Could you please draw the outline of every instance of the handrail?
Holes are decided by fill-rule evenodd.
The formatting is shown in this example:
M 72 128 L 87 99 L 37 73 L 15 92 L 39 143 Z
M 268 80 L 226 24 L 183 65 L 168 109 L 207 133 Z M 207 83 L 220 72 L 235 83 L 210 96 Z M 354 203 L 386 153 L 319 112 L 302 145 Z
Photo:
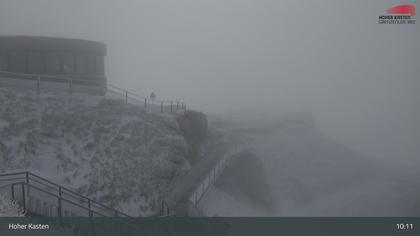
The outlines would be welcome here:
M 78 193 L 60 185 L 34 174 L 30 172 L 15 172 L 17 173 L 12 173 L 0 174 L 0 181 L 18 180 L 19 178 L 7 179 L 2 179 L 2 177 L 10 176 L 14 176 L 25 175 L 20 178 L 27 181 L 25 182 L 29 184 L 30 180 L 34 181 L 46 187 L 50 187 L 51 188 L 52 187 L 35 179 L 30 177 L 34 177 L 39 179 L 57 188 L 54 190 L 60 191 L 61 189 L 61 193 L 69 193 L 75 195 L 80 198 L 86 200 L 89 204 L 90 208 L 93 204 L 95 205 L 104 208 L 104 210 L 108 210 L 119 215 L 126 217 L 132 217 L 120 211 L 107 206 L 92 199 L 82 195 Z M 68 195 L 72 198 L 74 196 Z
M 37 186 L 24 182 L 18 182 L 14 183 L 8 184 L 12 186 L 19 185 L 25 185 L 29 187 L 31 187 L 31 189 L 35 189 L 39 191 L 54 197 L 57 198 L 61 198 L 62 201 L 66 201 L 67 202 L 83 209 L 91 212 L 98 215 L 105 217 L 107 217 L 107 216 L 86 207 L 74 202 L 67 199 L 63 198 L 60 196 L 49 192 L 37 187 Z
M 52 193 L 32 184 L 23 181 L 6 184 L 0 187 L 1 188 L 10 187 L 11 193 L 11 198 L 18 201 L 22 205 L 24 213 L 30 213 L 39 214 L 47 216 L 51 216 L 52 211 L 45 213 L 40 213 L 37 206 L 27 204 L 26 200 L 29 197 L 34 197 L 28 191 L 34 192 L 38 191 L 42 193 L 52 197 L 58 201 L 58 206 L 52 204 L 55 203 L 48 202 L 52 207 L 55 206 L 57 207 L 57 213 L 60 224 L 63 217 L 70 216 L 65 212 L 69 212 L 74 217 L 74 210 L 81 210 L 86 211 L 89 218 L 96 217 L 114 218 L 119 224 L 123 224 L 125 228 L 129 228 L 132 230 L 130 235 L 138 235 L 138 232 L 142 232 L 144 229 L 137 224 L 137 219 L 132 217 L 124 217 L 124 221 L 119 215 L 108 216 L 92 209 L 84 206 L 73 201 L 63 198 L 63 196 Z M 88 230 L 87 235 L 97 235 L 91 229 L 95 227 L 91 224 L 98 224 L 98 222 L 92 221 L 88 221 L 92 226 Z M 73 210 L 69 209 L 62 208 L 62 203 L 64 202 L 71 205 L 75 207 Z M 16 186 L 21 186 L 21 190 L 16 192 Z M 77 229 L 77 222 L 76 224 L 76 231 Z M 12 174 L 6 174 L 7 176 Z M 78 234 L 79 235 L 81 231 L 79 231 Z M 42 212 L 45 211 L 41 209 Z
M 186 105 L 184 102 L 172 100 L 167 100 L 151 99 L 140 95 L 134 92 L 123 89 L 108 82 L 103 78 L 106 78 L 102 76 L 82 75 L 84 76 L 76 75 L 59 75 L 37 74 L 19 73 L 15 72 L 3 71 L 0 70 L 0 74 L 14 76 L 19 76 L 30 77 L 25 79 L 38 80 L 36 81 L 40 82 L 42 78 L 47 79 L 52 79 L 58 81 L 65 81 L 69 83 L 70 89 L 74 81 L 75 82 L 85 83 L 100 87 L 104 87 L 108 89 L 113 89 L 118 91 L 122 93 L 125 97 L 126 103 L 128 103 L 128 99 L 133 99 L 139 102 L 144 102 L 147 108 L 147 103 L 156 105 L 158 104 L 162 105 L 161 110 L 163 113 L 163 105 L 165 104 L 171 106 L 171 112 L 173 111 L 172 107 L 176 104 L 177 110 L 181 104 L 181 109 L 186 110 Z M 94 78 L 94 80 L 79 79 L 74 77 Z M 21 78 L 11 78 L 14 79 L 23 79 Z M 39 90 L 39 84 L 37 86 Z M 102 79 L 104 81 L 99 81 Z

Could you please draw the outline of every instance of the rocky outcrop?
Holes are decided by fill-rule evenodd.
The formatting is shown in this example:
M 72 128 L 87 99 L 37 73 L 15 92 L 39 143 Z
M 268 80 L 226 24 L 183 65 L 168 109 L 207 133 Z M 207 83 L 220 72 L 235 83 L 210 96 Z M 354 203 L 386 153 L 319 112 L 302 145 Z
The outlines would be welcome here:
M 178 116 L 177 119 L 180 128 L 184 134 L 186 140 L 190 146 L 190 152 L 188 158 L 192 165 L 193 164 L 197 163 L 199 159 L 199 150 L 201 145 L 204 144 L 207 138 L 208 128 L 208 122 L 205 114 L 201 112 L 193 111 L 185 111 L 183 114 Z

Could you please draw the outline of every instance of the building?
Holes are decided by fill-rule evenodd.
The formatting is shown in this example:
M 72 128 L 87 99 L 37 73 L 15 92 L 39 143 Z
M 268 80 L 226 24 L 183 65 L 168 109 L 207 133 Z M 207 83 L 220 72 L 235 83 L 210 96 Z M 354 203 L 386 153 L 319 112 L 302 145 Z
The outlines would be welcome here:
M 32 74 L 70 78 L 74 79 L 76 83 L 80 82 L 92 85 L 106 85 L 105 66 L 106 45 L 102 43 L 98 42 L 76 39 L 24 36 L 0 36 L 0 71 L 5 72 Z

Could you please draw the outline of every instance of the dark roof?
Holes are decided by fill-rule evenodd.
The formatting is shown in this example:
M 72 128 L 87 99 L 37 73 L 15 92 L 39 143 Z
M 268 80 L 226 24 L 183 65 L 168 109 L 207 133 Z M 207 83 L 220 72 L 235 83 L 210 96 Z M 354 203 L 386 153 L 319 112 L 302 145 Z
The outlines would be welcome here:
M 27 36 L 0 36 L 0 50 L 3 49 L 14 50 L 12 49 L 21 50 L 52 50 L 92 52 L 96 54 L 105 55 L 106 53 L 106 46 L 104 43 L 93 41 L 77 39 L 61 38 L 49 37 Z

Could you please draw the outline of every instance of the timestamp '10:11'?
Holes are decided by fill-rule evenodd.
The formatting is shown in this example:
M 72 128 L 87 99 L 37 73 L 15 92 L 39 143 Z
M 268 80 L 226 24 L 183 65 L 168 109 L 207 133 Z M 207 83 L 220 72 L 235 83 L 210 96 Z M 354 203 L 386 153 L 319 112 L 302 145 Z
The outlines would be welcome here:
M 397 223 L 399 224 L 395 224 L 397 225 L 397 229 L 400 230 L 413 230 L 414 228 L 414 224 L 410 223 Z

